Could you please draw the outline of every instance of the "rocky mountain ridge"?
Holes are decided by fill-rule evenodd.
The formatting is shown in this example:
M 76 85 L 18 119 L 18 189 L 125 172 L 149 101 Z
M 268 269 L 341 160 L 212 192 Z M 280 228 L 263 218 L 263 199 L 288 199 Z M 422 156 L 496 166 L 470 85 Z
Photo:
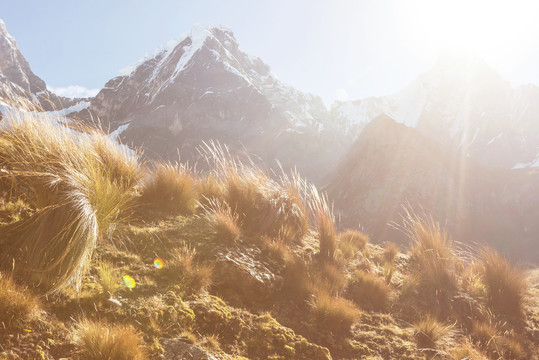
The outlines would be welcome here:
M 7 100 L 19 97 L 38 103 L 41 108 L 45 111 L 53 111 L 62 109 L 72 107 L 86 99 L 71 99 L 59 96 L 48 90 L 45 82 L 32 71 L 29 64 L 20 51 L 16 41 L 9 33 L 4 22 L 0 18 L 0 100 Z M 80 109 L 80 105 L 68 111 L 70 112 Z
M 388 114 L 398 122 L 415 128 L 432 139 L 462 152 L 484 165 L 507 169 L 539 166 L 539 106 L 539 87 L 531 84 L 514 88 L 481 59 L 470 55 L 457 55 L 443 54 L 431 69 L 401 91 L 393 95 L 381 97 L 373 97 L 350 102 L 333 104 L 332 110 L 334 120 L 342 125 L 347 133 L 357 136 L 365 125 L 382 113 Z
M 539 233 L 539 228 L 535 219 L 539 216 L 539 171 L 535 169 L 495 169 L 483 166 L 460 152 L 454 151 L 429 138 L 416 129 L 398 123 L 386 115 L 380 115 L 367 125 L 337 168 L 333 179 L 327 189 L 335 203 L 343 225 L 354 228 L 358 226 L 382 241 L 404 240 L 405 235 L 391 224 L 401 223 L 406 214 L 406 208 L 427 214 L 446 226 L 450 233 L 457 239 L 467 239 L 476 245 L 488 243 L 509 253 L 521 255 L 524 248 L 528 259 L 539 260 L 539 254 L 533 252 Z
M 297 166 L 301 171 L 313 177 L 318 176 L 318 169 L 330 163 L 330 157 L 344 155 L 345 148 L 339 140 L 339 135 L 331 124 L 326 108 L 319 97 L 302 93 L 278 80 L 263 61 L 247 54 L 240 49 L 231 31 L 221 27 L 194 27 L 190 32 L 147 59 L 140 60 L 130 73 L 111 79 L 91 102 L 91 106 L 78 116 L 84 117 L 85 113 L 94 114 L 119 135 L 123 142 L 137 146 L 144 144 L 147 154 L 152 157 L 176 160 L 181 152 L 182 159 L 194 161 L 200 158 L 196 148 L 204 141 L 212 139 L 229 145 L 232 151 L 244 150 L 259 157 L 270 166 L 275 165 L 275 159 L 279 159 L 287 169 Z M 325 144 L 327 148 L 321 148 L 317 144 Z M 330 150 L 331 155 L 325 153 Z

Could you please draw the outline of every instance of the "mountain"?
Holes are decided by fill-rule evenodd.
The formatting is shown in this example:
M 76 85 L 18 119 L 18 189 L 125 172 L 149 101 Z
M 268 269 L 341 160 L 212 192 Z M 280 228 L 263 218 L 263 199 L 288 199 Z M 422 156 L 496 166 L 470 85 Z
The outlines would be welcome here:
M 40 77 L 33 73 L 28 62 L 21 53 L 14 38 L 8 32 L 5 24 L 0 18 L 0 101 L 9 102 L 15 98 L 24 98 L 38 104 L 45 111 L 60 111 L 62 116 L 80 110 L 86 105 L 88 99 L 72 99 L 58 96 L 47 89 L 46 83 Z
M 446 54 L 441 55 L 433 68 L 418 78 L 403 90 L 391 96 L 373 97 L 350 102 L 336 103 L 332 108 L 332 115 L 346 133 L 356 136 L 366 124 L 380 114 L 386 113 L 399 122 L 415 128 L 436 141 L 449 145 L 485 165 L 504 169 L 539 166 L 539 86 L 529 85 L 514 88 L 482 60 L 470 55 Z
M 46 85 L 44 81 L 32 72 L 28 63 L 19 50 L 15 39 L 8 33 L 4 22 L 0 19 L 0 83 L 4 84 L 8 82 L 16 86 L 22 91 L 26 93 L 36 94 L 46 90 Z
M 424 211 L 442 224 L 446 224 L 449 231 L 457 240 L 480 243 L 484 242 L 508 252 L 524 249 L 527 256 L 539 259 L 539 254 L 529 252 L 538 246 L 525 246 L 536 243 L 539 236 L 539 226 L 536 220 L 539 215 L 539 169 L 523 169 L 513 170 L 488 168 L 448 146 L 436 142 L 415 129 L 396 122 L 385 114 L 377 117 L 366 126 L 338 166 L 333 179 L 327 189 L 330 196 L 335 202 L 339 216 L 344 226 L 353 227 L 361 226 L 380 241 L 403 241 L 405 236 L 390 223 L 401 223 L 405 212 L 402 206 L 410 206 L 420 212 Z
M 233 151 L 245 150 L 259 157 L 268 165 L 273 165 L 276 159 L 280 160 L 284 168 L 297 167 L 304 174 L 319 179 L 331 170 L 334 159 L 344 154 L 346 148 L 342 143 L 325 106 L 318 96 L 303 93 L 283 83 L 274 76 L 269 67 L 260 59 L 247 54 L 241 50 L 232 32 L 226 28 L 194 26 L 189 33 L 169 43 L 153 55 L 141 60 L 131 68 L 130 72 L 110 80 L 91 102 L 91 106 L 78 116 L 89 118 L 89 114 L 99 117 L 103 123 L 118 134 L 123 142 L 137 146 L 144 145 L 145 153 L 150 157 L 177 160 L 179 151 L 183 160 L 198 160 L 199 156 L 195 148 L 203 142 L 213 139 L 229 145 Z

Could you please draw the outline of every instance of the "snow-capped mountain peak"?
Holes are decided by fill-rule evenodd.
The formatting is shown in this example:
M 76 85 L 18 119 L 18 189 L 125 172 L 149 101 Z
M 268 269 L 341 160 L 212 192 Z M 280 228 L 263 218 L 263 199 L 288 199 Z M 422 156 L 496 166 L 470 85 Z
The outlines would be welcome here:
M 503 168 L 512 168 L 519 164 L 533 164 L 539 152 L 539 121 L 539 88 L 532 85 L 515 89 L 495 70 L 479 57 L 467 54 L 443 54 L 429 71 L 420 76 L 403 90 L 393 95 L 335 104 L 332 110 L 333 116 L 348 132 L 357 137 L 365 125 L 380 114 L 385 113 L 401 123 L 419 130 L 424 134 L 444 144 L 450 145 L 461 152 L 486 165 Z

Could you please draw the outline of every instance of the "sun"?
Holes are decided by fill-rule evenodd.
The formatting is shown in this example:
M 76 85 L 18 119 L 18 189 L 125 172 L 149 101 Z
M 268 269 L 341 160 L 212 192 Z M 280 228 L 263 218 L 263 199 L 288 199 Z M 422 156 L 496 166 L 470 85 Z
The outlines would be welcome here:
M 425 0 L 414 0 L 401 3 L 398 10 L 403 20 L 403 28 L 408 32 L 408 36 L 421 46 L 433 48 L 448 47 L 470 51 L 482 57 L 500 59 L 507 55 L 507 47 L 514 48 L 519 43 L 528 43 L 534 34 L 536 27 L 536 16 L 539 10 L 539 2 L 530 0 L 499 1 L 495 0 L 455 0 L 447 1 Z

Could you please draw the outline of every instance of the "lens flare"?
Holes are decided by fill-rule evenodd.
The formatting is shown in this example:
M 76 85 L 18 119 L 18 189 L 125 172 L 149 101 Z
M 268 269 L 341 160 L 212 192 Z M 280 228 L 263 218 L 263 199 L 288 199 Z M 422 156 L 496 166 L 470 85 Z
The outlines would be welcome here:
M 154 260 L 153 265 L 156 269 L 162 269 L 164 266 L 164 260 L 162 258 L 158 257 L 157 256 Z
M 125 286 L 131 289 L 135 288 L 136 284 L 135 280 L 130 276 L 129 275 L 125 275 L 124 274 L 123 279 Z

